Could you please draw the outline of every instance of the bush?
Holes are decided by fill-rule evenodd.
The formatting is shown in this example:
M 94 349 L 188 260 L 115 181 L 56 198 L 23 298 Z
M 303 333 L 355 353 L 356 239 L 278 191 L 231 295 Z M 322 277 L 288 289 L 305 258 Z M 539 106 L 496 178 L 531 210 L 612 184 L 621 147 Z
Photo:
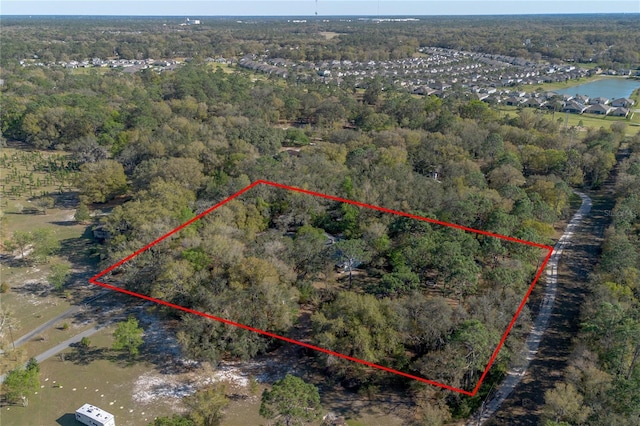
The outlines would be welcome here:
M 85 203 L 80 203 L 77 208 L 74 217 L 75 220 L 80 223 L 85 222 L 89 220 L 91 216 L 88 208 Z
M 310 141 L 309 137 L 305 134 L 303 130 L 293 127 L 286 130 L 284 144 L 288 146 L 302 146 L 309 145 Z
M 2 282 L 0 285 L 0 293 L 4 294 L 5 293 L 9 292 L 10 288 L 10 287 L 6 282 Z
M 56 291 L 62 291 L 63 288 L 70 274 L 70 268 L 68 265 L 61 263 L 56 263 L 51 265 L 51 272 L 48 277 L 48 281 L 53 285 Z

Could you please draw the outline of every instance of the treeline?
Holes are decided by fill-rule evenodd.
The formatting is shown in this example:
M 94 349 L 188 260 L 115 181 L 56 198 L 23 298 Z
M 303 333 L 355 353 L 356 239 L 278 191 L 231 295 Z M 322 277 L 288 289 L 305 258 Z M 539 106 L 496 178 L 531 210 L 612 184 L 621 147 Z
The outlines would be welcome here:
M 506 118 L 483 103 L 456 96 L 419 98 L 385 90 L 372 81 L 362 101 L 350 91 L 322 85 L 298 85 L 292 81 L 254 81 L 245 73 L 223 73 L 195 61 L 171 73 L 79 75 L 60 70 L 16 68 L 6 75 L 2 93 L 2 130 L 5 136 L 40 148 L 69 150 L 80 171 L 78 181 L 82 203 L 99 207 L 108 200 L 118 204 L 102 224 L 111 237 L 103 251 L 104 265 L 112 264 L 256 180 L 265 179 L 542 243 L 552 242 L 553 224 L 569 214 L 571 186 L 598 187 L 616 162 L 614 155 L 624 135 L 624 124 L 583 134 L 561 127 L 551 116 L 524 110 Z M 111 279 L 134 290 L 288 336 L 300 330 L 320 345 L 468 389 L 477 380 L 531 278 L 538 256 L 535 250 L 371 211 L 263 186 L 230 203 L 119 269 Z M 187 315 L 181 320 L 179 337 L 187 352 L 202 359 L 247 358 L 275 349 L 275 342 L 250 332 Z M 483 389 L 476 400 L 419 386 L 415 394 L 424 418 L 466 416 L 489 388 Z M 318 361 L 336 379 L 357 389 L 389 384 L 394 379 L 350 363 L 322 356 Z M 519 352 L 528 321 L 526 310 L 486 382 L 489 387 L 506 371 L 510 354 Z M 347 262 L 350 278 L 336 275 L 335 264 Z M 286 151 L 289 145 L 301 147 L 299 151 Z M 304 307 L 314 312 L 305 318 Z M 356 266 L 364 275 L 353 274 Z
M 284 20 L 251 18 L 252 24 L 238 23 L 231 19 L 209 19 L 199 26 L 179 27 L 179 21 L 166 18 L 95 18 L 89 21 L 65 18 L 32 18 L 6 17 L 3 21 L 3 32 L 0 37 L 3 46 L 2 65 L 6 66 L 18 60 L 36 57 L 41 61 L 46 62 L 118 57 L 125 59 L 202 57 L 237 57 L 244 54 L 269 52 L 269 56 L 312 61 L 329 60 L 378 61 L 411 57 L 418 46 L 432 46 L 512 56 L 535 60 L 572 61 L 599 65 L 608 68 L 636 68 L 640 62 L 640 40 L 635 16 L 615 15 L 611 16 L 473 17 L 423 17 L 417 22 L 391 23 L 375 23 L 368 21 L 341 22 L 332 18 L 329 23 L 311 20 L 305 24 L 288 23 Z M 338 37 L 324 38 L 318 32 L 335 32 Z
M 565 422 L 572 424 L 605 425 L 614 424 L 624 426 L 637 424 L 640 413 L 640 245 L 639 237 L 640 223 L 640 141 L 637 135 L 630 144 L 631 155 L 620 164 L 616 181 L 616 191 L 617 201 L 614 209 L 604 213 L 611 216 L 612 223 L 606 231 L 601 261 L 589 284 L 590 291 L 583 309 L 581 329 L 569 367 L 565 372 L 565 380 L 546 394 L 546 415 L 549 425 Z

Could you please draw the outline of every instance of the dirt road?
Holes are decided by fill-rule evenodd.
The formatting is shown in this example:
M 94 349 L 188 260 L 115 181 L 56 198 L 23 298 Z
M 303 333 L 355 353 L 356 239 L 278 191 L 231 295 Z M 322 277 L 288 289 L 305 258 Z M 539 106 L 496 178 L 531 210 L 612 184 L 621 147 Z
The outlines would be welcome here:
M 512 368 L 507 374 L 505 379 L 492 395 L 492 398 L 485 402 L 477 415 L 467 424 L 472 425 L 483 424 L 495 414 L 527 373 L 532 360 L 534 360 L 549 323 L 554 309 L 556 297 L 558 290 L 558 265 L 564 251 L 568 249 L 573 240 L 575 234 L 582 225 L 583 221 L 590 213 L 592 206 L 592 199 L 584 193 L 576 192 L 582 200 L 582 204 L 569 223 L 564 233 L 555 246 L 546 268 L 546 282 L 543 299 L 532 329 L 526 341 L 526 353 L 523 358 L 523 363 Z
M 499 410 L 483 424 L 488 426 L 519 425 L 536 425 L 540 423 L 545 393 L 563 379 L 563 374 L 573 349 L 573 339 L 579 331 L 580 308 L 587 292 L 586 284 L 589 276 L 599 261 L 605 230 L 612 218 L 606 214 L 613 209 L 615 202 L 613 191 L 616 174 L 614 170 L 601 190 L 589 192 L 592 202 L 591 212 L 583 221 L 582 227 L 575 233 L 572 244 L 565 248 L 562 257 L 557 265 L 558 286 L 555 301 L 556 308 L 550 316 L 547 330 L 540 342 L 537 353 L 511 393 L 506 397 Z M 630 154 L 627 150 L 618 151 L 617 163 Z

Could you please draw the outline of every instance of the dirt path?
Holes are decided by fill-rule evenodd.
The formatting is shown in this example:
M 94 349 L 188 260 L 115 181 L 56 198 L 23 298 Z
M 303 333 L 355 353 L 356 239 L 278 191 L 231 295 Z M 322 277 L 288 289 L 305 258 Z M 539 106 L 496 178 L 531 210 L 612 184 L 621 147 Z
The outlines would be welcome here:
M 537 352 L 529 367 L 513 391 L 505 399 L 496 414 L 483 424 L 492 426 L 503 425 L 539 425 L 546 390 L 553 388 L 557 382 L 563 379 L 563 374 L 572 351 L 572 340 L 579 330 L 579 322 L 580 308 L 587 291 L 585 284 L 590 274 L 599 260 L 605 230 L 611 218 L 605 214 L 614 207 L 614 199 L 612 193 L 615 180 L 615 173 L 613 173 L 600 191 L 588 192 L 593 201 L 592 210 L 574 236 L 573 243 L 566 248 L 558 265 L 558 286 L 555 298 L 555 308 L 549 319 L 547 331 L 542 338 Z M 629 152 L 622 151 L 617 154 L 618 164 Z

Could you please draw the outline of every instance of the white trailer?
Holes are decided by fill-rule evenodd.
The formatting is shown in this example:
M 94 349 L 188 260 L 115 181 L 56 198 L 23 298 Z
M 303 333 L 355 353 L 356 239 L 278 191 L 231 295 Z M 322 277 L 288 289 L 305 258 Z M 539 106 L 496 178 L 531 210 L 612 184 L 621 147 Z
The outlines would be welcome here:
M 115 420 L 114 415 L 103 410 L 97 407 L 93 406 L 89 404 L 84 404 L 83 406 L 76 410 L 75 415 L 76 420 L 88 426 L 115 426 Z

